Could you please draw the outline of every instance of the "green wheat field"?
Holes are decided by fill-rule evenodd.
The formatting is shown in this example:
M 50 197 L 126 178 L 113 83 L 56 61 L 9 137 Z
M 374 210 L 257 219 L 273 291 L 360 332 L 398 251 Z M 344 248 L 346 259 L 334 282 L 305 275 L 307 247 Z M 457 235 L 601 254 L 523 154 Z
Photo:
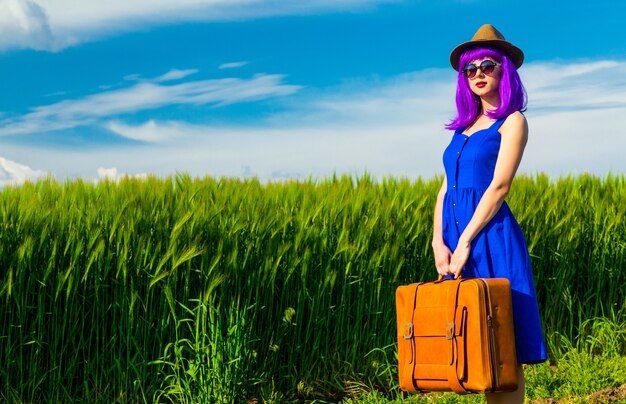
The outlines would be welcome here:
M 437 278 L 430 246 L 434 203 L 442 180 L 373 179 L 369 174 L 264 184 L 256 180 L 195 178 L 182 174 L 168 178 L 127 179 L 94 183 L 77 180 L 61 183 L 49 179 L 0 190 L 0 402 L 178 403 L 389 402 L 457 402 L 458 397 L 447 393 L 405 397 L 397 390 L 394 292 L 398 285 Z M 583 403 L 605 388 L 614 388 L 604 397 L 617 398 L 626 379 L 626 179 L 622 174 L 600 178 L 588 175 L 555 178 L 519 175 L 507 201 L 520 222 L 529 246 L 542 317 L 551 361 L 526 368 L 528 401 L 550 398 Z M 463 396 L 462 402 L 484 402 L 481 395 Z

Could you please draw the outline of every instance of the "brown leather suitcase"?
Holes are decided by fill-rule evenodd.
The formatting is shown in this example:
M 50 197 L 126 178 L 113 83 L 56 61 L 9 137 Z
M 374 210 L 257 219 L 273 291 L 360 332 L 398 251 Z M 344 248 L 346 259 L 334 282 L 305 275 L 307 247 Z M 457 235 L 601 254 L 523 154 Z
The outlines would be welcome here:
M 398 287 L 396 293 L 398 344 L 398 370 L 401 389 L 408 392 L 441 391 L 453 391 L 459 394 L 517 390 L 518 381 L 510 286 L 509 280 L 500 278 L 491 279 L 475 278 L 473 279 L 441 280 Z

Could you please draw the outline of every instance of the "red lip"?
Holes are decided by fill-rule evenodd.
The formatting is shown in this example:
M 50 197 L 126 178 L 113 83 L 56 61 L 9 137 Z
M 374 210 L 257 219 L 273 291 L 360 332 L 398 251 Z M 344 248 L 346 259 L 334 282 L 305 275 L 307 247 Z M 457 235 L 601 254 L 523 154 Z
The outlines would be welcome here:
M 484 82 L 478 82 L 477 84 L 476 82 L 476 87 L 481 88 L 483 87 L 488 83 Z

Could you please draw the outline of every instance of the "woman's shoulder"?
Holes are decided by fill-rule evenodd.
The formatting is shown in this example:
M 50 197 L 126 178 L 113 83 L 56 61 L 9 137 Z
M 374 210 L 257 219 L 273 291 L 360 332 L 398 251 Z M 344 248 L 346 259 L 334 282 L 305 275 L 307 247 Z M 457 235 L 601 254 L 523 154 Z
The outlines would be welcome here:
M 528 123 L 526 118 L 521 111 L 516 111 L 507 116 L 500 128 L 500 132 L 503 134 L 508 133 L 520 133 L 525 136 L 528 132 Z
M 520 111 L 516 111 L 508 115 L 505 119 L 504 124 L 515 125 L 523 125 L 527 124 L 527 121 L 525 115 Z

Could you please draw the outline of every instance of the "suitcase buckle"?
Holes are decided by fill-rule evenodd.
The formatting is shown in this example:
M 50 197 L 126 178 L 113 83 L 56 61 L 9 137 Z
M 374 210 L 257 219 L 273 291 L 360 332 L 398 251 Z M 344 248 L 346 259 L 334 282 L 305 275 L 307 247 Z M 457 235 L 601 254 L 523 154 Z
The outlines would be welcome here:
M 407 329 L 406 328 L 405 333 L 402 337 L 406 340 L 413 338 L 413 324 L 411 323 L 406 323 L 405 326 Z M 408 330 L 408 334 L 406 333 Z
M 453 339 L 454 337 L 455 324 L 454 322 L 450 322 L 446 324 L 446 339 L 449 340 Z

